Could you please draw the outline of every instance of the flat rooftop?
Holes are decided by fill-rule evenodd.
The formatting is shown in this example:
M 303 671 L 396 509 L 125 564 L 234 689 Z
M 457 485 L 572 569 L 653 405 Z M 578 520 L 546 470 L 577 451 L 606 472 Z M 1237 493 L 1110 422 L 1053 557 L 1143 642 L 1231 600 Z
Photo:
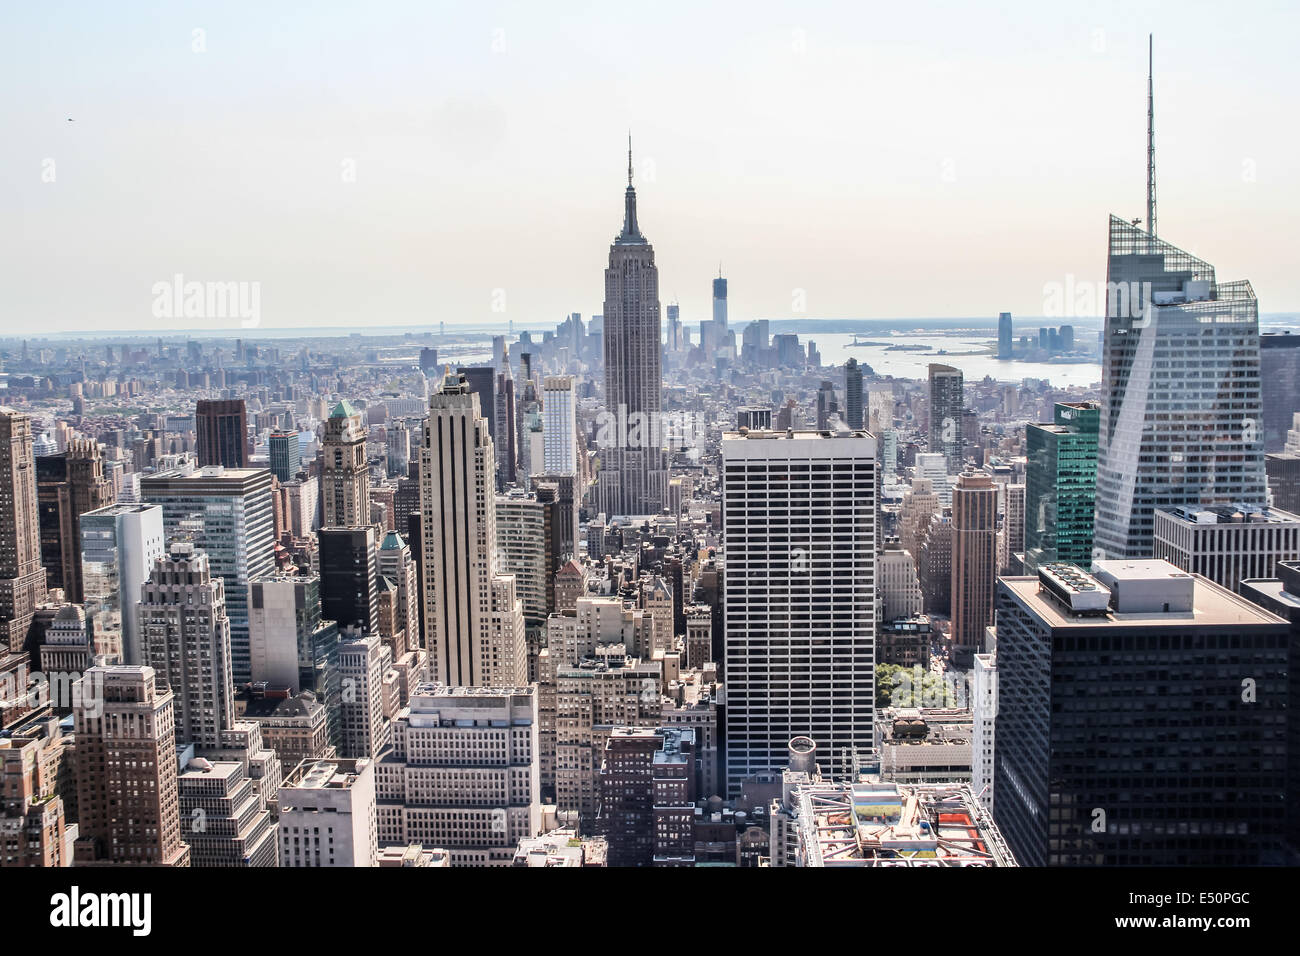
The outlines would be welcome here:
M 1232 526 L 1254 527 L 1263 524 L 1300 524 L 1300 515 L 1272 508 L 1244 509 L 1217 506 L 1196 509 L 1179 507 L 1167 509 L 1157 509 L 1156 514 L 1188 525 L 1209 527 Z
M 1051 627 L 1102 628 L 1119 624 L 1161 627 L 1186 627 L 1189 623 L 1199 625 L 1276 624 L 1287 622 L 1249 601 L 1199 575 L 1191 575 L 1193 582 L 1193 608 L 1191 612 L 1145 612 L 1121 613 L 1111 610 L 1096 616 L 1077 616 L 1067 613 L 1061 604 L 1041 587 L 1038 576 L 1000 577 L 999 581 L 1032 612 Z M 1158 565 L 1162 568 L 1169 567 L 1164 561 L 1136 561 L 1124 563 L 1134 566 Z

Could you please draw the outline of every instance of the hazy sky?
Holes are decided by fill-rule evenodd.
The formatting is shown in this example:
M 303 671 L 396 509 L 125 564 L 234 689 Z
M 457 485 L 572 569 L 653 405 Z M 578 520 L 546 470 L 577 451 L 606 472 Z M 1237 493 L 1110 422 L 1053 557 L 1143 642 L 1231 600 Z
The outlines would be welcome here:
M 655 246 L 664 304 L 678 298 L 688 324 L 707 316 L 711 282 L 720 262 L 730 282 L 731 318 L 1042 315 L 1045 284 L 1104 280 L 1107 214 L 1144 215 L 1146 32 L 1154 30 L 1160 235 L 1216 264 L 1220 278 L 1250 278 L 1265 313 L 1300 310 L 1294 231 L 1300 211 L 1296 38 L 1300 21 L 1296 3 L 1072 3 L 888 3 L 520 3 L 58 3 L 7 3 L 0 17 L 0 108 L 5 118 L 0 161 L 0 332 L 181 326 L 153 316 L 155 282 L 258 282 L 263 326 L 494 322 L 552 325 L 569 312 L 600 312 L 608 244 L 621 225 L 627 128 L 633 129 L 641 227 Z M 239 322 L 207 316 L 191 326 L 232 327 Z

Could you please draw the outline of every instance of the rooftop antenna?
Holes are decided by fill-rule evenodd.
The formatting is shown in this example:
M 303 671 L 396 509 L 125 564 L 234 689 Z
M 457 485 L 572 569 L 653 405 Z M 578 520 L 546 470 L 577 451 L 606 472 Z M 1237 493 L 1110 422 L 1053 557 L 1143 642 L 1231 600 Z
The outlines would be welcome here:
M 1153 59 L 1153 35 L 1149 34 L 1148 110 L 1147 189 L 1146 201 L 1148 234 L 1154 238 L 1157 232 L 1156 211 L 1156 191 L 1154 150 Z
M 632 151 L 631 133 L 629 128 L 628 139 L 628 184 L 630 188 L 633 184 L 633 174 Z

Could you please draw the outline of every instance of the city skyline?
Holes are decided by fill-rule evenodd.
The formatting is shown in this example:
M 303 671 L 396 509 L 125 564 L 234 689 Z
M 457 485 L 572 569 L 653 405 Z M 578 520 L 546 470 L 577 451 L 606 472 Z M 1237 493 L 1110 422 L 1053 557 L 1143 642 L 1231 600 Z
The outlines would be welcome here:
M 709 282 L 723 263 L 733 324 L 756 318 L 929 317 L 1042 313 L 1047 283 L 1105 281 L 1095 248 L 1103 213 L 1142 217 L 1146 32 L 1154 28 L 1162 233 L 1199 236 L 1197 251 L 1231 274 L 1251 274 L 1266 315 L 1300 309 L 1300 285 L 1281 250 L 1265 240 L 1300 212 L 1300 190 L 1268 157 L 1294 154 L 1279 126 L 1282 52 L 1268 56 L 1296 14 L 1274 9 L 1274 30 L 1244 28 L 1214 16 L 1121 18 L 1115 6 L 1062 26 L 1045 11 L 1022 10 L 1013 31 L 956 10 L 925 22 L 927 46 L 889 41 L 916 29 L 912 14 L 892 13 L 869 30 L 856 11 L 809 10 L 796 21 L 760 10 L 746 30 L 724 31 L 712 10 L 683 38 L 679 58 L 711 35 L 738 76 L 727 79 L 711 61 L 664 77 L 640 51 L 626 51 L 625 81 L 596 92 L 598 122 L 569 124 L 558 142 L 536 98 L 562 96 L 604 62 L 593 41 L 621 29 L 594 19 L 564 31 L 524 9 L 501 8 L 495 22 L 453 22 L 430 58 L 408 38 L 428 14 L 414 9 L 355 23 L 326 6 L 286 36 L 283 22 L 253 36 L 229 24 L 233 11 L 206 10 L 151 26 L 147 44 L 129 13 L 67 38 L 57 52 L 15 54 L 44 81 L 30 98 L 14 104 L 16 154 L 1 161 L 14 186 L 0 204 L 22 227 L 5 252 L 15 268 L 0 335 L 42 330 L 182 328 L 153 289 L 174 280 L 258 285 L 258 324 L 271 328 L 473 323 L 512 318 L 521 325 L 600 308 L 600 288 L 583 266 L 609 235 L 599 182 L 617 182 L 621 141 L 630 125 L 644 160 L 637 179 L 660 250 L 663 302 L 679 301 L 688 326 L 711 315 Z M 89 69 L 114 67 L 127 55 L 167 81 L 168 100 L 127 80 L 87 93 Z M 531 257 L 492 256 L 501 234 L 550 236 Z M 1228 115 L 1253 124 L 1245 141 L 1200 136 L 1205 121 Z M 251 87 L 278 79 L 289 71 L 287 88 L 254 108 Z M 192 327 L 240 327 L 239 316 L 204 315 Z M 908 91 L 846 104 L 842 90 Z M 15 15 L 17 32 L 46 28 L 40 13 Z M 718 89 L 717 102 L 697 102 L 690 80 Z M 863 298 L 859 276 L 891 278 Z M 78 284 L 61 281 L 70 257 L 80 260 Z M 571 53 L 572 72 L 537 69 Z M 366 68 L 382 50 L 388 60 L 382 80 Z M 927 274 L 935 257 L 950 264 L 941 277 Z M 669 8 L 658 31 L 684 22 Z M 1114 128 L 1111 136 L 1086 135 L 1100 124 Z

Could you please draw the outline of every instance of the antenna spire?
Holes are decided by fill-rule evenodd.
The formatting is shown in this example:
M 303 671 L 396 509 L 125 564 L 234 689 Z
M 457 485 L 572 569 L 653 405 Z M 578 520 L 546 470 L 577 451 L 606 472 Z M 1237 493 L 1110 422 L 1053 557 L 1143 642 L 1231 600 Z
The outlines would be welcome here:
M 631 133 L 629 128 L 628 141 L 628 183 L 629 187 L 633 185 L 633 173 L 632 152 Z
M 1147 223 L 1149 236 L 1155 237 L 1157 232 L 1156 203 L 1156 187 L 1155 172 L 1153 70 L 1153 35 L 1149 34 L 1148 110 L 1147 184 Z

